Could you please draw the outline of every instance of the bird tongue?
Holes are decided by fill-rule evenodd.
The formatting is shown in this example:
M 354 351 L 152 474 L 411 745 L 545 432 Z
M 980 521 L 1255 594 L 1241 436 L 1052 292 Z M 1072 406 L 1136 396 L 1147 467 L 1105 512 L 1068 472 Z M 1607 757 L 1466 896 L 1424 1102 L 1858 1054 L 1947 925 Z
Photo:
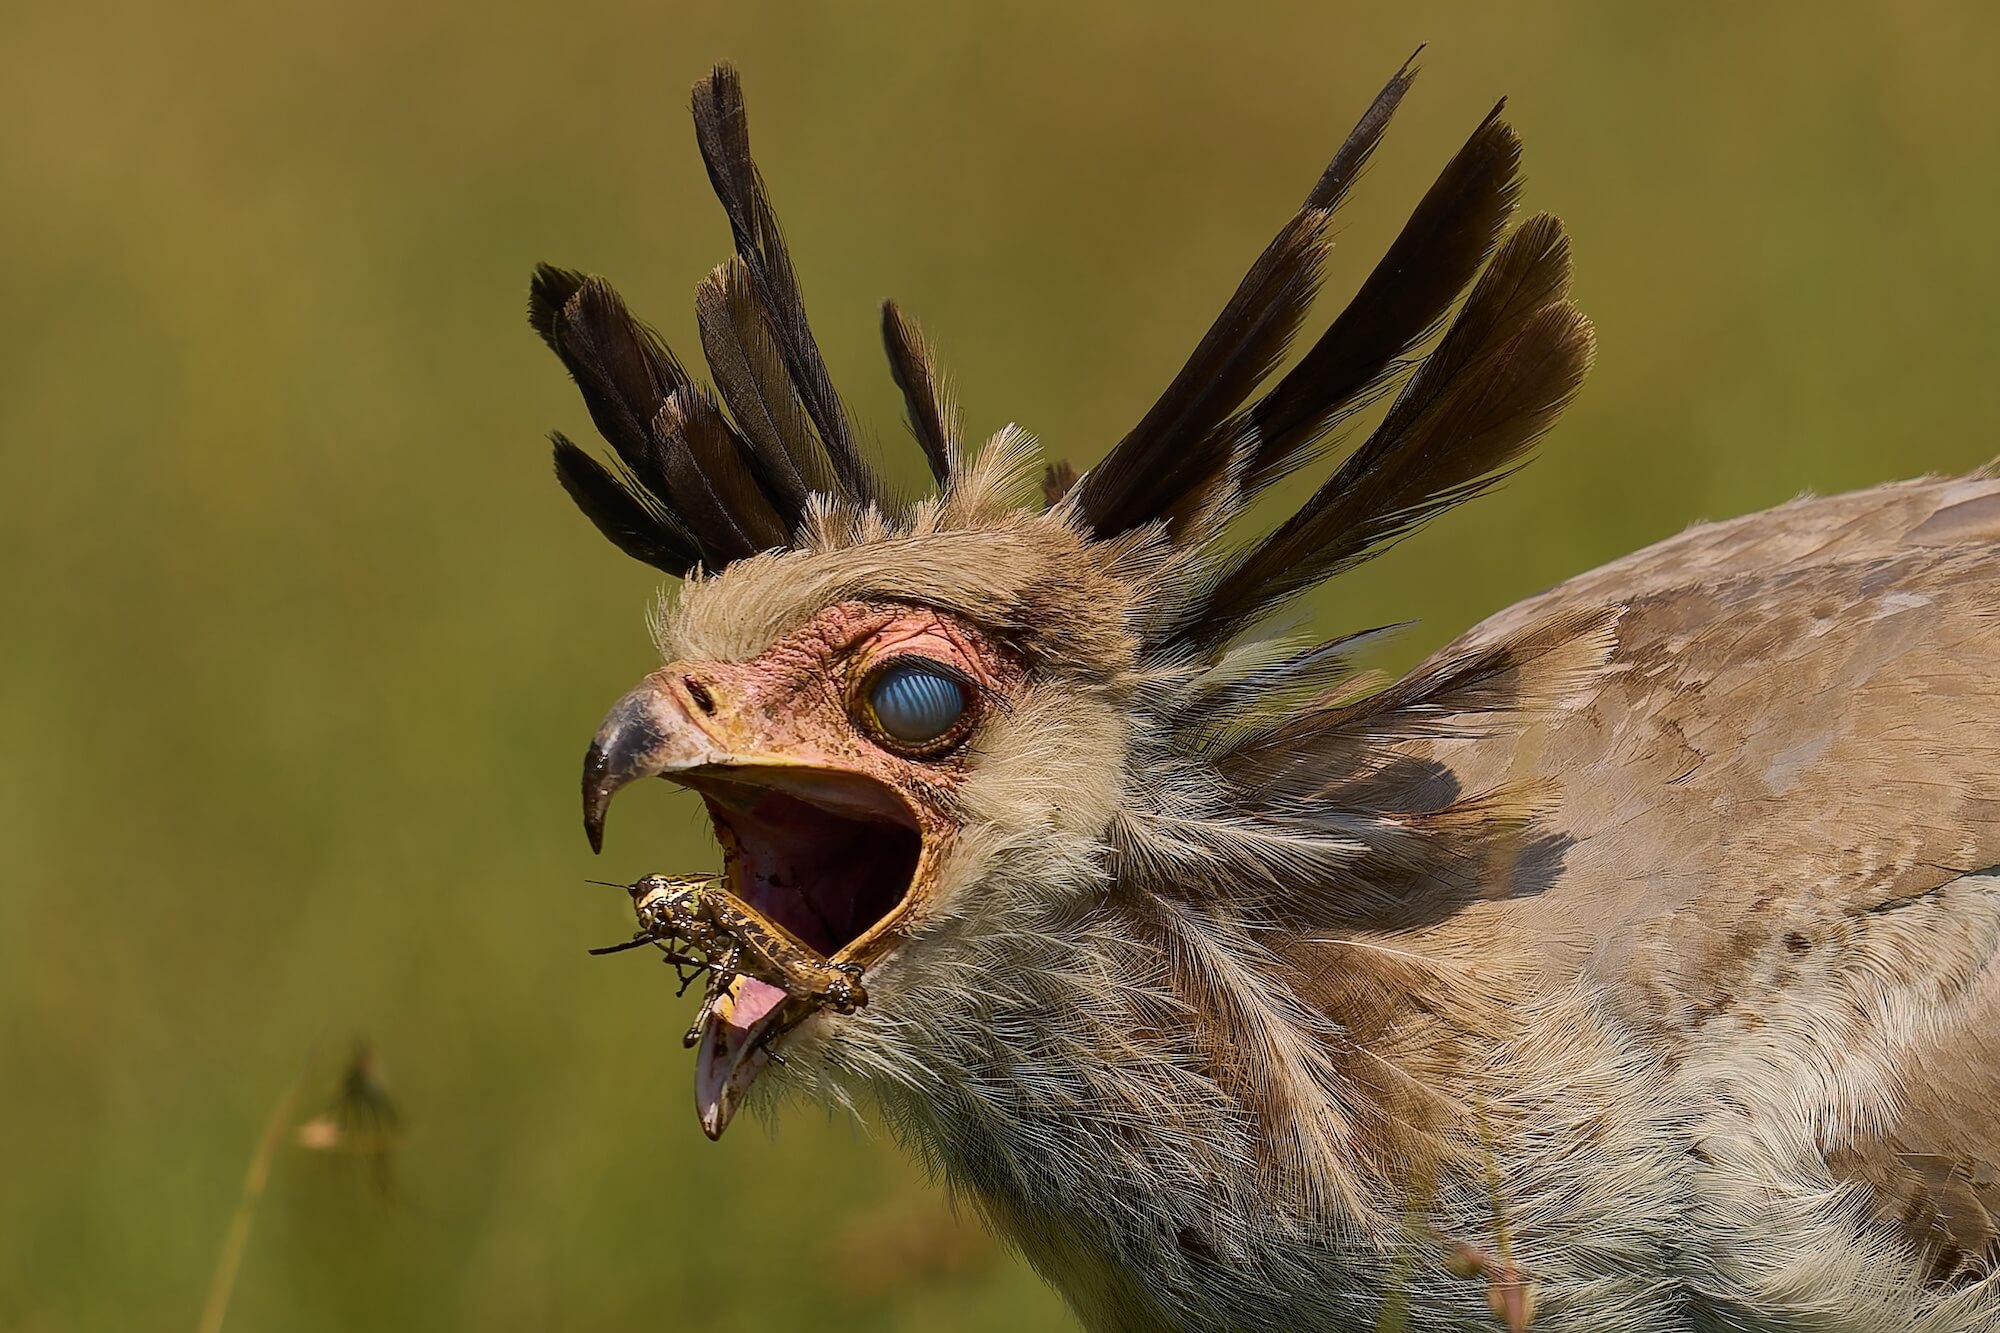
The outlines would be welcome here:
M 778 1018 L 779 1010 L 787 995 L 783 989 L 749 976 L 738 976 L 718 1002 L 701 1033 L 695 1073 L 696 1106 L 704 1132 L 713 1140 L 719 1138 L 733 1115 L 739 1100 L 771 1057 L 759 1038 Z

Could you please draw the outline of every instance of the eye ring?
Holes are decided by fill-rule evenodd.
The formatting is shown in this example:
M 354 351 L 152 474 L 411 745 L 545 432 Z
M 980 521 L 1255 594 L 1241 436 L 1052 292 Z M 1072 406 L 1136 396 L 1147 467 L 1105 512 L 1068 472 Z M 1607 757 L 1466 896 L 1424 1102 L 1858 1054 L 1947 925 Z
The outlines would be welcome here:
M 895 753 L 914 758 L 935 758 L 952 751 L 966 739 L 975 724 L 980 692 L 961 670 L 927 657 L 911 654 L 889 658 L 868 670 L 856 692 L 851 712 L 875 743 Z

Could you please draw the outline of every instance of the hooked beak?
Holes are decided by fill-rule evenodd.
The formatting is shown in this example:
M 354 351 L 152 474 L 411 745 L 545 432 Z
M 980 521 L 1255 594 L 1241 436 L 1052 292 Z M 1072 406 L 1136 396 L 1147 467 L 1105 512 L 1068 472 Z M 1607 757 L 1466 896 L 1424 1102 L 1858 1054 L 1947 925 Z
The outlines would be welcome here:
M 604 823 L 610 800 L 618 790 L 636 780 L 707 762 L 712 756 L 706 737 L 672 691 L 661 689 L 650 679 L 618 700 L 600 726 L 585 757 L 582 780 L 584 827 L 594 853 L 601 853 Z

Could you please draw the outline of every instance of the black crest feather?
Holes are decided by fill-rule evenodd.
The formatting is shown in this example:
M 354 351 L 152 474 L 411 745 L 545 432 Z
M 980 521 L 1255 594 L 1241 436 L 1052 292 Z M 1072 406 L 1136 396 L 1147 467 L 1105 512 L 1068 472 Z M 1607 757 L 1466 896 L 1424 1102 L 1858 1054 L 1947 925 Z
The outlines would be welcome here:
M 721 402 L 695 384 L 657 335 L 633 317 L 610 284 L 575 270 L 540 264 L 530 281 L 529 323 L 564 362 L 618 465 L 608 468 L 559 435 L 554 448 L 558 476 L 577 504 L 621 550 L 677 576 L 789 543 L 816 492 L 887 508 L 889 497 L 863 459 L 808 324 L 795 272 L 750 152 L 742 92 L 735 73 L 724 65 L 696 85 L 693 100 L 697 137 L 712 184 L 725 209 L 737 253 L 700 285 L 696 303 L 703 346 Z
M 791 528 L 801 520 L 810 493 L 835 491 L 836 484 L 827 458 L 792 387 L 741 260 L 733 258 L 713 271 L 698 289 L 696 303 L 700 334 L 711 373 L 734 419 L 749 442 L 773 505 Z
M 1408 62 L 1380 92 L 1314 186 L 1302 206 L 1264 250 L 1176 377 L 1141 421 L 1080 484 L 1074 503 L 1099 537 L 1111 537 L 1151 520 L 1177 521 L 1226 483 L 1243 429 L 1233 415 L 1282 358 L 1316 295 L 1327 248 L 1326 224 L 1370 156 L 1416 73 Z
M 1590 324 L 1566 299 L 1569 257 L 1559 222 L 1543 214 L 1514 232 L 1438 347 L 1417 370 L 1374 433 L 1290 519 L 1227 566 L 1199 605 L 1187 636 L 1205 645 L 1222 642 L 1291 596 L 1375 553 L 1426 520 L 1490 487 L 1545 432 L 1580 387 L 1594 350 Z
M 567 493 L 604 536 L 629 556 L 682 578 L 700 561 L 700 549 L 676 519 L 623 469 L 615 473 L 560 433 L 552 434 L 556 475 Z
M 1294 595 L 1388 546 L 1429 518 L 1490 486 L 1513 469 L 1577 391 L 1593 351 L 1590 325 L 1568 300 L 1568 244 L 1556 219 L 1537 215 L 1501 241 L 1518 196 L 1519 139 L 1494 107 L 1440 173 L 1355 296 L 1289 370 L 1276 373 L 1318 292 L 1332 212 L 1348 197 L 1416 76 L 1413 56 L 1378 93 L 1291 218 L 1263 251 L 1173 380 L 1124 439 L 1082 477 L 1052 467 L 1043 485 L 1049 501 L 1100 539 L 1159 523 L 1177 545 L 1216 543 L 1250 496 L 1316 456 L 1336 425 L 1407 378 L 1378 426 L 1296 513 L 1262 537 L 1207 565 L 1204 580 L 1148 631 L 1153 651 L 1207 655 Z M 677 576 L 795 541 L 817 495 L 897 516 L 889 494 L 864 458 L 807 320 L 797 275 L 751 152 L 742 89 L 735 71 L 720 65 L 694 87 L 692 106 L 699 148 L 729 226 L 735 254 L 699 284 L 695 307 L 714 392 L 702 388 L 602 279 L 545 264 L 529 285 L 529 323 L 568 368 L 616 462 L 600 463 L 561 435 L 554 436 L 556 473 L 578 506 L 624 552 Z M 935 479 L 949 487 L 960 443 L 948 382 L 918 327 L 892 301 L 882 306 L 883 343 L 914 434 Z M 1318 650 L 1252 680 L 1246 698 L 1274 686 L 1310 689 L 1346 671 L 1341 653 Z M 1428 356 L 1417 355 L 1470 284 L 1472 290 Z
M 1439 176 L 1355 296 L 1316 343 L 1252 410 L 1256 441 L 1246 469 L 1245 487 L 1254 491 L 1283 475 L 1332 424 L 1365 401 L 1400 369 L 1401 359 L 1430 333 L 1490 253 L 1515 204 L 1520 144 L 1495 107 Z
M 836 480 L 851 499 L 886 503 L 888 498 L 859 452 L 844 406 L 835 392 L 806 315 L 797 277 L 761 177 L 751 157 L 746 110 L 739 76 L 731 66 L 720 65 L 695 86 L 692 105 L 698 143 L 712 186 L 727 215 L 734 244 L 793 386 L 830 459 Z
M 951 408 L 942 373 L 918 326 L 906 317 L 894 301 L 885 301 L 882 308 L 882 334 L 892 374 L 904 398 L 910 428 L 923 451 L 934 478 L 942 485 L 948 482 L 953 464 L 956 428 L 951 419 Z
M 537 266 L 531 279 L 528 309 L 529 323 L 547 346 L 561 354 L 557 344 L 556 327 L 565 306 L 587 280 L 587 274 L 543 263 Z

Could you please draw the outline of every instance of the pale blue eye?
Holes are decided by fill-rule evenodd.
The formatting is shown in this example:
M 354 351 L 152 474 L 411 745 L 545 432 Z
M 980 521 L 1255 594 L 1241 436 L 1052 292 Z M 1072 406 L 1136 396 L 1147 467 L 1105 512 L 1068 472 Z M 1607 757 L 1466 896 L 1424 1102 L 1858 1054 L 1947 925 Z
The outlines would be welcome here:
M 964 687 L 951 677 L 918 664 L 898 665 L 887 668 L 871 686 L 868 701 L 879 728 L 891 739 L 913 745 L 934 740 L 948 732 L 962 717 L 967 703 Z

